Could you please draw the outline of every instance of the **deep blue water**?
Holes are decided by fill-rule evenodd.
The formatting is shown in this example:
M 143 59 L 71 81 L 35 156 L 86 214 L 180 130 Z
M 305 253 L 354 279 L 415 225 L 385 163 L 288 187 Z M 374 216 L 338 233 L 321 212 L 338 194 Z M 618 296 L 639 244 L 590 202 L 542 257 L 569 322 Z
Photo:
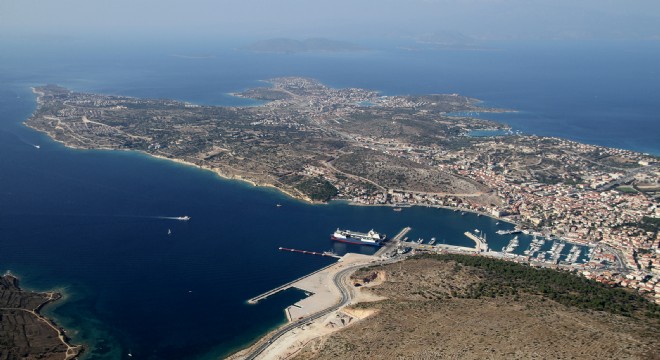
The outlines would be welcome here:
M 68 299 L 47 311 L 72 332 L 73 340 L 89 344 L 88 358 L 109 359 L 126 358 L 129 351 L 137 357 L 157 359 L 210 358 L 241 346 L 285 320 L 282 309 L 303 295 L 294 291 L 283 293 L 255 306 L 246 305 L 245 299 L 330 263 L 328 259 L 276 251 L 278 246 L 315 250 L 372 252 L 372 248 L 332 243 L 327 236 L 337 227 L 395 233 L 405 226 L 412 226 L 411 238 L 423 237 L 458 245 L 471 245 L 462 232 L 477 228 L 491 234 L 499 228 L 492 219 L 437 209 L 407 208 L 398 213 L 388 208 L 350 206 L 340 202 L 313 206 L 289 199 L 274 190 L 255 188 L 240 182 L 221 180 L 212 173 L 129 152 L 70 150 L 21 125 L 35 107 L 29 86 L 54 82 L 77 90 L 146 97 L 172 98 L 205 104 L 248 105 L 252 103 L 226 94 L 260 84 L 259 80 L 277 76 L 297 75 L 315 77 L 333 86 L 356 86 L 379 90 L 386 94 L 457 92 L 485 100 L 487 105 L 518 109 L 520 113 L 492 115 L 525 132 L 560 136 L 587 142 L 660 154 L 659 83 L 660 44 L 654 43 L 606 43 L 498 44 L 498 51 L 403 52 L 385 51 L 354 55 L 249 55 L 221 47 L 189 47 L 94 45 L 81 43 L 34 46 L 23 44 L 3 44 L 6 51 L 0 52 L 0 272 L 9 269 L 20 276 L 25 287 L 36 289 L 62 288 Z M 498 249 L 507 244 L 508 238 L 491 235 L 492 247 Z M 184 223 L 158 217 L 189 215 L 193 220 Z M 212 58 L 190 59 L 170 55 L 213 54 Z

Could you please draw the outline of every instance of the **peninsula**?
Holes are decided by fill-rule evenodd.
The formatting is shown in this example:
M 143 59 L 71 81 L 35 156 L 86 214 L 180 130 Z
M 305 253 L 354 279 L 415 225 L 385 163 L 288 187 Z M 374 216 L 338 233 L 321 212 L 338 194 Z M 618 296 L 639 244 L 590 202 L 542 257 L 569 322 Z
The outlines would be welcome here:
M 75 359 L 83 352 L 82 346 L 72 346 L 63 329 L 41 315 L 40 310 L 48 304 L 61 298 L 60 294 L 53 292 L 39 293 L 20 290 L 18 279 L 8 273 L 0 278 L 0 359 Z
M 594 248 L 589 262 L 571 267 L 586 277 L 635 289 L 648 298 L 660 302 L 659 223 L 659 163 L 657 157 L 630 151 L 585 144 L 558 138 L 515 134 L 504 124 L 468 116 L 470 112 L 505 111 L 480 107 L 478 100 L 457 94 L 383 96 L 376 91 L 357 88 L 334 89 L 310 78 L 286 77 L 267 80 L 271 86 L 246 90 L 234 95 L 265 101 L 262 106 L 242 107 L 203 106 L 174 100 L 160 100 L 74 92 L 54 85 L 35 87 L 38 107 L 26 124 L 73 148 L 134 150 L 211 170 L 224 177 L 246 180 L 256 185 L 271 186 L 299 199 L 316 202 L 345 198 L 355 204 L 400 206 L 411 205 L 441 206 L 484 214 L 515 223 L 522 230 L 588 245 Z M 516 260 L 559 266 L 555 261 L 529 255 Z M 496 130 L 510 134 L 502 136 L 470 136 L 474 130 Z

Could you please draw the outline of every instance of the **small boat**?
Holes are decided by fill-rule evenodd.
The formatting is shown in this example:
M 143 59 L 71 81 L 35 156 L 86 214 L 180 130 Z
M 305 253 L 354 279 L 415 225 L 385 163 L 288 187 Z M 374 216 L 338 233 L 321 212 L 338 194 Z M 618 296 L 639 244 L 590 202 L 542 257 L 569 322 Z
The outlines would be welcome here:
M 281 207 L 282 205 L 278 203 L 277 205 L 276 203 L 276 207 Z
M 187 221 L 191 219 L 191 217 L 189 216 L 179 216 L 181 217 L 177 217 L 174 219 L 181 221 Z
M 171 235 L 172 231 L 171 233 L 171 229 L 168 229 L 168 235 Z
M 36 149 L 40 149 L 40 145 L 33 145 Z
M 393 211 L 398 212 L 402 211 L 402 208 L 393 208 Z

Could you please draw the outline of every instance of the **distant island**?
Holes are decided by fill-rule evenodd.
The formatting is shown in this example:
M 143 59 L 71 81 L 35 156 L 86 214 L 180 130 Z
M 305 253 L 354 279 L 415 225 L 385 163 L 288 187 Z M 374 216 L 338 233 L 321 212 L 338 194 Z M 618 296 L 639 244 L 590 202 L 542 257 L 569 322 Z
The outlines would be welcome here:
M 41 315 L 40 311 L 44 306 L 61 298 L 60 294 L 53 292 L 40 293 L 24 291 L 19 288 L 19 281 L 14 275 L 6 274 L 0 278 L 0 359 L 75 359 L 82 353 L 83 347 L 71 345 L 63 329 Z
M 310 38 L 303 40 L 298 40 L 287 38 L 275 38 L 255 42 L 242 48 L 242 50 L 261 53 L 287 53 L 291 54 L 296 53 L 319 52 L 337 53 L 348 52 L 356 52 L 367 51 L 367 48 L 347 42 L 327 39 L 325 38 Z
M 414 51 L 491 51 L 496 49 L 483 42 L 461 33 L 452 31 L 437 31 L 435 32 L 416 35 L 409 38 L 412 42 L 401 44 L 398 48 L 403 50 Z

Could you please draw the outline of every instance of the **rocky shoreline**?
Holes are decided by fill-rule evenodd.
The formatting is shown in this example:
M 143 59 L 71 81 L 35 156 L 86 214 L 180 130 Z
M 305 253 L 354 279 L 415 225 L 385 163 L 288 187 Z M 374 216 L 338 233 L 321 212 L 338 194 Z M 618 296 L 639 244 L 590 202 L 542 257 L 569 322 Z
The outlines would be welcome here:
M 62 298 L 61 294 L 54 292 L 47 292 L 41 293 L 22 290 L 19 286 L 19 279 L 8 273 L 0 278 L 0 359 L 77 359 L 85 349 L 82 345 L 72 345 L 64 329 L 51 320 L 44 317 L 40 312 L 45 306 Z

